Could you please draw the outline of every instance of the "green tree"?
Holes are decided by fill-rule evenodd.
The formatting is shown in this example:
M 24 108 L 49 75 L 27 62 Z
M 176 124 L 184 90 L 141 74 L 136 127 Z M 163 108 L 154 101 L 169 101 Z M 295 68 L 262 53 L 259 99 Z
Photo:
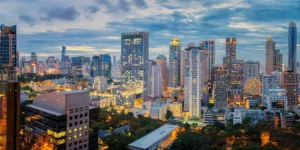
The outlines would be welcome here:
M 169 110 L 167 110 L 166 117 L 167 120 L 171 118 L 173 115 L 173 113 Z
M 191 128 L 189 123 L 186 122 L 183 127 L 184 127 L 184 129 L 188 131 L 189 129 L 190 131 L 190 127 Z

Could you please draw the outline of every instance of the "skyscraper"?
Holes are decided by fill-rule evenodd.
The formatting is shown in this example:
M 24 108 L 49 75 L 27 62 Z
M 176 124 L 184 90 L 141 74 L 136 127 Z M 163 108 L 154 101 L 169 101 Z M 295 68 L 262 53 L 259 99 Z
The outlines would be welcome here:
M 160 55 L 158 56 L 157 56 L 156 60 L 156 64 L 159 66 L 162 77 L 163 87 L 163 91 L 166 91 L 168 86 L 168 77 L 169 73 L 168 75 L 167 59 L 164 55 Z
M 112 77 L 111 76 L 112 65 L 111 58 L 109 54 L 100 54 L 99 59 L 100 63 L 99 61 L 100 69 L 99 68 L 100 73 L 100 76 L 104 76 L 108 78 Z
M 37 64 L 37 56 L 35 52 L 32 52 L 31 55 L 31 62 Z
M 288 70 L 290 71 L 284 71 L 282 74 L 283 77 L 282 82 L 282 87 L 286 89 L 287 99 L 287 104 L 289 108 L 288 109 L 292 111 L 297 111 L 298 99 L 298 74 L 292 70 Z
M 214 83 L 214 89 L 213 97 L 215 100 L 215 107 L 218 108 L 227 107 L 227 90 L 226 77 L 226 72 L 223 67 L 217 67 L 219 68 L 214 68 L 215 72 Z
M 148 96 L 147 91 L 147 76 L 148 70 L 149 48 L 149 33 L 145 32 L 133 32 L 131 33 L 122 33 L 121 36 L 121 69 L 122 67 L 121 73 L 122 75 L 121 84 L 123 88 L 135 91 L 135 93 L 142 93 L 142 96 L 145 100 Z
M 278 87 L 278 85 L 276 85 L 276 80 L 277 80 L 275 76 L 271 75 L 266 75 L 262 77 L 262 102 L 263 106 L 267 107 L 267 95 L 269 91 L 269 89 L 274 89 Z
M 289 22 L 288 39 L 288 66 L 288 70 L 292 69 L 290 70 L 296 71 L 297 54 L 297 30 L 296 23 L 291 21 Z
M 149 64 L 148 69 L 149 73 L 148 76 L 149 80 L 148 81 L 148 93 L 149 97 L 156 98 L 160 98 L 162 96 L 163 88 L 163 80 L 161 72 L 161 68 L 160 67 L 155 61 L 151 60 L 149 60 Z
M 100 56 L 96 55 L 92 57 L 90 70 L 91 72 L 90 71 L 91 75 L 90 73 L 91 77 L 101 76 L 100 75 L 100 63 L 99 65 L 100 61 L 99 57 Z
M 0 122 L 1 120 L 0 127 L 0 149 L 15 150 L 20 149 L 20 139 L 19 135 L 20 129 L 20 84 L 17 82 L 11 82 L 16 80 L 16 72 L 15 68 L 17 65 L 17 56 L 16 58 L 17 52 L 17 26 L 5 26 L 1 25 L 0 28 Z
M 64 62 L 66 54 L 66 47 L 64 46 L 62 46 L 61 58 L 61 62 Z
M 185 52 L 186 51 L 182 50 L 181 50 L 180 54 L 181 52 L 180 65 L 180 85 L 183 86 L 184 86 L 184 72 L 185 68 L 184 70 L 185 65 L 184 67 L 185 53 Z
M 236 60 L 236 38 L 232 38 L 231 42 L 230 39 L 231 38 L 226 38 L 226 55 L 223 59 L 223 66 L 227 73 L 226 72 L 227 76 L 227 83 L 229 87 L 231 83 L 231 75 L 232 61 L 235 60 Z
M 276 71 L 282 72 L 282 66 L 283 62 L 281 61 L 283 61 L 282 54 L 281 54 L 279 49 L 276 49 L 274 52 L 274 70 L 278 70 Z
M 191 43 L 187 45 L 189 46 L 185 49 L 185 84 L 184 89 L 185 87 L 184 94 L 184 111 L 189 112 L 190 116 L 188 117 L 193 118 L 198 118 L 202 115 L 200 110 L 201 106 L 201 95 L 202 97 L 201 90 L 201 71 L 202 65 L 207 65 L 201 63 L 201 55 L 205 54 L 206 53 L 202 53 L 203 49 L 199 47 L 195 47 L 195 43 Z
M 244 62 L 244 68 L 243 72 L 244 76 L 244 81 L 245 81 L 249 80 L 247 79 L 251 77 L 259 78 L 260 74 L 260 65 L 259 61 L 253 62 L 255 61 L 248 61 Z
M 211 79 L 213 67 L 215 64 L 215 41 L 213 40 L 206 40 L 201 42 L 204 44 L 207 51 L 207 71 L 208 69 L 207 73 L 208 73 L 207 75 L 208 79 Z
M 265 66 L 266 70 L 266 73 L 267 75 L 271 75 L 274 70 L 274 56 L 275 46 L 275 42 L 271 39 L 273 38 L 269 35 L 268 34 L 268 38 L 266 42 L 266 68 Z
M 180 51 L 181 47 L 180 46 L 180 42 L 178 38 L 173 38 L 171 42 L 170 41 L 169 58 L 169 80 L 168 85 L 169 83 L 169 87 L 176 87 L 180 86 L 180 57 L 181 59 L 180 53 L 181 55 Z
M 244 64 L 243 60 L 232 60 L 231 64 L 231 68 L 230 79 L 231 79 L 229 89 L 229 98 L 228 102 L 229 104 L 234 103 L 238 103 L 243 101 L 243 78 L 244 80 L 243 76 Z
M 113 61 L 112 65 L 115 66 L 117 65 L 116 57 L 117 56 L 113 55 Z

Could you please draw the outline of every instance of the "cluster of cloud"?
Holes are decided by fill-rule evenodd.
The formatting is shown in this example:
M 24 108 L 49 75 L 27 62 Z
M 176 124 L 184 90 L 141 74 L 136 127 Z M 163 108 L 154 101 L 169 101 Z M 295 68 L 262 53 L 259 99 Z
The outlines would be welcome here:
M 289 21 L 294 21 L 299 27 L 300 23 L 300 1 L 238 0 L 226 0 L 222 1 L 216 0 L 153 0 L 149 1 L 145 0 L 90 0 L 86 1 L 76 0 L 59 0 L 45 1 L 19 0 L 17 1 L 4 1 L 0 6 L 0 15 L 7 24 L 17 24 L 19 33 L 18 48 L 22 56 L 26 56 L 33 51 L 43 53 L 50 55 L 59 56 L 62 44 L 67 46 L 67 51 L 71 56 L 84 55 L 92 56 L 101 53 L 107 53 L 120 56 L 120 34 L 123 32 L 142 31 L 146 31 L 150 33 L 150 58 L 153 59 L 158 55 L 162 53 L 168 56 L 168 46 L 171 38 L 176 37 L 180 38 L 183 50 L 184 46 L 191 42 L 197 43 L 202 40 L 216 40 L 216 57 L 217 63 L 222 63 L 222 59 L 225 55 L 225 48 L 224 39 L 227 37 L 237 37 L 237 57 L 241 59 L 265 62 L 265 42 L 269 33 L 277 43 L 277 48 L 282 50 L 285 63 L 287 60 L 287 39 L 288 25 Z M 39 58 L 43 59 L 48 55 L 43 55 Z M 300 40 L 300 32 L 298 36 Z

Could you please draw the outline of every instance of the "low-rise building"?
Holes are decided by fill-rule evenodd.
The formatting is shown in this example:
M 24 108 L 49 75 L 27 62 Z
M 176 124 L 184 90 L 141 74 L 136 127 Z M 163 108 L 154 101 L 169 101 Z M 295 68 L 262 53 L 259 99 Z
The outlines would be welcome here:
M 226 127 L 226 111 L 222 109 L 214 111 L 209 110 L 204 113 L 204 124 L 207 125 L 212 125 L 217 122 L 219 122 L 225 125 Z
M 164 120 L 167 112 L 167 105 L 165 104 L 159 103 L 157 103 L 153 105 L 150 109 L 150 117 L 154 119 L 157 119 Z
M 90 104 L 93 105 L 94 105 L 101 108 L 105 108 L 113 106 L 117 105 L 116 104 L 116 99 L 113 97 L 95 97 L 90 99 Z
M 171 102 L 169 105 L 169 109 L 173 114 L 174 117 L 180 117 L 178 118 L 182 117 L 182 103 L 180 102 Z
M 94 78 L 94 82 L 93 86 L 94 90 L 104 92 L 107 90 L 107 80 L 105 76 L 98 76 Z
M 129 144 L 129 148 L 132 150 L 155 150 L 160 147 L 162 148 L 162 149 L 167 147 L 169 145 L 176 139 L 177 133 L 179 126 L 176 125 L 166 124 L 164 125 L 150 133 L 135 141 Z
M 246 108 L 249 108 L 247 109 L 252 108 L 258 108 L 259 106 L 259 100 L 257 99 L 247 99 L 246 102 Z
M 286 89 L 271 89 L 267 90 L 269 91 L 266 97 L 267 109 L 270 110 L 287 110 L 287 100 Z

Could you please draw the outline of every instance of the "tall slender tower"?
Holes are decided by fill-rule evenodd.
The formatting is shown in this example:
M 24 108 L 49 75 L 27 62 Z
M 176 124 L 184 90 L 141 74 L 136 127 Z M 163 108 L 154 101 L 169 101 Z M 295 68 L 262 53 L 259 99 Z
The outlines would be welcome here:
M 163 91 L 166 91 L 168 86 L 168 77 L 169 73 L 168 75 L 167 59 L 164 55 L 160 55 L 158 56 L 157 56 L 156 60 L 156 64 L 159 66 L 162 77 L 163 87 Z
M 213 67 L 215 64 L 215 41 L 213 40 L 206 40 L 201 42 L 204 44 L 207 51 L 207 58 L 206 56 L 207 60 L 207 75 L 208 79 L 211 79 Z
M 181 56 L 180 49 L 180 42 L 178 38 L 173 38 L 171 42 L 170 42 L 169 59 L 169 80 L 168 85 L 169 83 L 169 87 L 178 87 L 180 84 L 180 60 Z
M 289 22 L 288 39 L 288 66 L 289 70 L 297 71 L 296 70 L 297 54 L 297 30 L 296 23 L 291 21 Z
M 232 62 L 234 60 L 236 60 L 236 38 L 232 38 L 230 41 L 230 38 L 226 38 L 226 55 L 223 59 L 223 66 L 226 72 L 227 76 L 227 82 L 229 86 L 231 83 L 231 78 Z
M 148 70 L 149 48 L 149 33 L 147 32 L 134 32 L 130 33 L 122 33 L 121 38 L 121 66 L 122 70 L 121 71 L 122 77 L 121 84 L 123 88 L 128 89 L 135 91 L 135 93 L 142 93 L 142 96 L 145 100 L 148 96 L 147 91 L 147 76 Z
M 61 60 L 61 62 L 63 62 L 65 58 L 66 54 L 66 47 L 64 46 L 62 46 Z
M 268 34 L 268 38 L 266 42 L 266 73 L 267 75 L 271 75 L 274 70 L 274 56 L 275 46 L 275 42 L 273 41 L 271 36 L 269 35 Z
M 189 112 L 190 116 L 188 117 L 193 118 L 199 118 L 201 115 L 201 110 L 200 112 L 201 104 L 201 96 L 202 98 L 201 89 L 201 77 L 202 65 L 207 65 L 201 63 L 201 55 L 206 54 L 201 51 L 204 50 L 200 47 L 195 47 L 195 43 L 190 43 L 186 49 L 185 50 L 185 72 L 184 76 L 185 80 L 185 84 L 184 89 L 185 87 L 184 94 L 184 111 Z
M 183 86 L 184 84 L 184 69 L 185 71 L 184 67 L 185 53 L 185 52 L 186 51 L 182 50 L 181 50 L 180 54 L 181 52 L 180 65 L 180 85 Z

